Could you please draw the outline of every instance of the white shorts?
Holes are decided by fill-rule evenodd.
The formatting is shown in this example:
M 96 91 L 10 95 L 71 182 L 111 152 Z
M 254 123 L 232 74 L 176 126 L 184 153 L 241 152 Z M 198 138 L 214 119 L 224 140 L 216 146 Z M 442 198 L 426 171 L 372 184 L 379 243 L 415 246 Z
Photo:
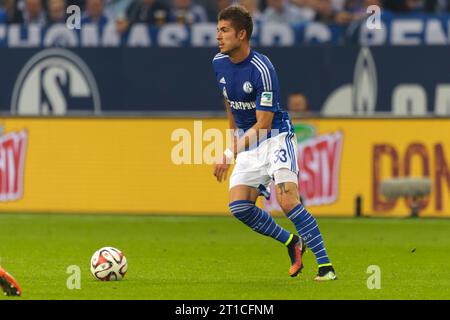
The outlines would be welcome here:
M 294 133 L 287 132 L 283 132 L 274 137 L 268 139 L 264 141 L 257 147 L 251 150 L 239 153 L 237 156 L 236 161 L 230 180 L 229 188 L 239 185 L 244 185 L 257 188 L 261 184 L 268 188 L 271 182 L 274 178 L 274 172 L 283 168 L 287 169 L 294 174 L 284 175 L 284 181 L 276 182 L 289 182 L 298 183 L 297 140 Z

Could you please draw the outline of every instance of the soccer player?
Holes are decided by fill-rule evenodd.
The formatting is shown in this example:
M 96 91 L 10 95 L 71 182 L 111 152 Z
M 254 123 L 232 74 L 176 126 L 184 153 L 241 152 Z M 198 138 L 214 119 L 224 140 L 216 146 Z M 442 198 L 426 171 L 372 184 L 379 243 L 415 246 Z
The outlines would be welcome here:
M 17 281 L 7 272 L 0 266 L 0 287 L 4 292 L 5 295 L 10 296 L 19 296 L 23 293 Z
M 214 166 L 214 175 L 219 182 L 225 180 L 233 158 L 237 159 L 230 179 L 229 192 L 230 201 L 229 206 L 231 214 L 258 233 L 271 237 L 287 247 L 291 263 L 289 275 L 294 277 L 303 269 L 302 256 L 306 244 L 315 255 L 319 267 L 316 281 L 336 280 L 336 275 L 328 256 L 316 220 L 300 202 L 298 192 L 298 169 L 296 157 L 296 139 L 291 121 L 287 112 L 281 110 L 279 104 L 279 91 L 277 75 L 273 66 L 267 57 L 251 49 L 249 42 L 253 27 L 253 21 L 247 10 L 240 6 L 233 5 L 221 11 L 218 17 L 217 38 L 220 51 L 213 59 L 213 66 L 219 87 L 224 96 L 230 128 L 239 131 L 232 149 L 227 149 Z M 275 181 L 277 199 L 283 211 L 294 224 L 300 237 L 287 231 L 277 224 L 269 214 L 254 205 L 258 196 L 266 191 L 272 179 Z

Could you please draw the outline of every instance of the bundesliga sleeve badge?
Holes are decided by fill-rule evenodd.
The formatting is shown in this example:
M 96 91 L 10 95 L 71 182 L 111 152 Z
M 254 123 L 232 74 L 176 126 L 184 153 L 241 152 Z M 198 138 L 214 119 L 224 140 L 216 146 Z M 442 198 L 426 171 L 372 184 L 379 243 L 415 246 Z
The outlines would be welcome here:
M 261 95 L 261 99 L 260 104 L 261 106 L 272 107 L 273 103 L 273 93 L 271 92 L 263 92 Z

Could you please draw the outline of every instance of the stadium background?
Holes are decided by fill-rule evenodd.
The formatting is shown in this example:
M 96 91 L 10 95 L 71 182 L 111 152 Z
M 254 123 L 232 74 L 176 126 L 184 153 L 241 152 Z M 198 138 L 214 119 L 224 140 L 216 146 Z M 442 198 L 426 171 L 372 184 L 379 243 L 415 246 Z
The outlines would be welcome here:
M 0 178 L 0 210 L 7 212 L 56 212 L 174 214 L 227 214 L 227 185 L 214 182 L 210 165 L 193 158 L 199 142 L 203 151 L 209 142 L 203 135 L 210 128 L 226 129 L 223 106 L 211 68 L 211 59 L 215 52 L 215 21 L 169 21 L 161 26 L 137 21 L 122 34 L 117 32 L 117 19 L 110 11 L 115 2 L 105 2 L 102 13 L 110 20 L 96 22 L 88 21 L 93 1 L 86 3 L 81 30 L 71 30 L 63 23 L 34 23 L 17 23 L 12 19 L 0 25 L 0 91 L 0 105 L 2 134 Z M 363 202 L 362 214 L 370 216 L 409 216 L 411 203 L 402 199 L 393 202 L 380 194 L 380 182 L 391 177 L 424 176 L 432 180 L 432 195 L 421 202 L 421 216 L 445 217 L 450 215 L 450 150 L 449 140 L 450 92 L 448 14 L 442 5 L 416 1 L 416 8 L 406 1 L 404 8 L 396 8 L 387 0 L 381 16 L 381 29 L 371 29 L 361 15 L 369 4 L 383 5 L 378 1 L 320 1 L 332 7 L 334 14 L 326 16 L 321 4 L 313 2 L 296 7 L 304 12 L 316 11 L 316 18 L 289 24 L 278 23 L 266 12 L 276 4 L 269 1 L 260 3 L 262 14 L 257 16 L 253 44 L 270 57 L 277 69 L 281 84 L 282 106 L 289 107 L 289 95 L 298 93 L 307 98 L 307 112 L 290 111 L 295 121 L 300 146 L 299 159 L 303 174 L 300 185 L 303 199 L 317 215 L 352 216 L 356 210 L 356 199 L 359 195 Z M 177 129 L 187 129 L 191 140 L 192 158 L 190 163 L 175 164 L 171 157 L 178 140 L 172 136 Z M 280 210 L 273 199 L 263 205 L 276 214 Z M 202 3 L 209 13 L 223 2 Z M 343 13 L 353 14 L 346 25 L 336 17 Z M 166 189 L 177 189 L 175 202 Z M 196 17 L 197 7 L 186 11 Z M 201 120 L 201 127 L 196 133 L 195 122 Z M 304 158 L 304 149 L 311 157 Z

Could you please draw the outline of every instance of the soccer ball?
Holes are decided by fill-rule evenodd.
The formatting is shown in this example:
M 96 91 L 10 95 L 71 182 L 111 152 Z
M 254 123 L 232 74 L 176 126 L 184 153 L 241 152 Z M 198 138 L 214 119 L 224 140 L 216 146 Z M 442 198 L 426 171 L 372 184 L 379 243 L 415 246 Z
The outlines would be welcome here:
M 93 276 L 97 279 L 103 281 L 114 281 L 121 280 L 125 275 L 128 267 L 127 260 L 123 253 L 119 250 L 113 247 L 103 247 L 95 252 L 91 258 L 90 269 Z

